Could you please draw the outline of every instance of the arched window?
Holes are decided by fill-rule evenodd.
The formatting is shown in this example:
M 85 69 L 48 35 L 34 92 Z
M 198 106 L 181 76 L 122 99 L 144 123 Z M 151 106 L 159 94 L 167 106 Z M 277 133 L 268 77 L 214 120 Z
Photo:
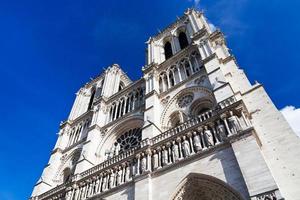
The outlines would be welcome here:
M 92 106 L 95 94 L 95 89 L 93 88 L 91 92 L 91 95 L 88 106 L 88 110 L 89 110 L 93 107 Z
M 166 42 L 164 46 L 165 58 L 166 60 L 173 56 L 173 54 L 171 44 L 170 42 Z
M 186 34 L 184 32 L 180 32 L 179 36 L 178 37 L 181 50 L 182 49 L 183 49 L 188 46 L 188 42 Z

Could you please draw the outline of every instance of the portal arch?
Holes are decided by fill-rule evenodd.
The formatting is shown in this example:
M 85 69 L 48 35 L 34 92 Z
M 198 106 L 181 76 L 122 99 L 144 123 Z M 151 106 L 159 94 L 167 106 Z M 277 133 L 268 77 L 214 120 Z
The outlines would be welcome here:
M 208 200 L 212 199 L 221 200 L 244 200 L 244 198 L 233 188 L 228 184 L 223 181 L 212 176 L 207 175 L 198 173 L 191 173 L 184 178 L 178 186 L 175 193 L 171 196 L 170 200 Z

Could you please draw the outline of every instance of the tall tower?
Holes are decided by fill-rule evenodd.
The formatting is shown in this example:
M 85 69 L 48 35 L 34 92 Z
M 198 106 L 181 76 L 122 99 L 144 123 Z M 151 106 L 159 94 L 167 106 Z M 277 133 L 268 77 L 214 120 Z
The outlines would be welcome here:
M 64 199 L 69 200 L 92 199 L 146 199 L 181 199 L 185 200 L 202 199 L 251 199 L 255 200 L 300 199 L 300 167 L 300 140 L 293 132 L 281 114 L 274 105 L 260 83 L 251 84 L 242 69 L 239 68 L 233 55 L 228 51 L 223 34 L 218 30 L 211 30 L 202 12 L 190 8 L 182 16 L 156 36 L 150 37 L 147 43 L 147 62 L 143 68 L 143 78 L 132 82 L 117 64 L 109 66 L 102 74 L 82 87 L 78 92 L 70 114 L 67 120 L 61 123 L 57 142 L 51 154 L 49 161 L 34 188 L 31 199 Z

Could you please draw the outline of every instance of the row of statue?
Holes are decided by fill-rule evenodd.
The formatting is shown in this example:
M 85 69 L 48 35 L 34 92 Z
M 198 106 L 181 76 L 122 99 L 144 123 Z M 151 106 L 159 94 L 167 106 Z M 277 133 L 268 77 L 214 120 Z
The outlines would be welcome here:
M 230 135 L 238 133 L 242 128 L 239 118 L 232 113 L 234 112 L 229 112 L 229 116 L 225 119 L 219 119 L 214 123 L 210 123 L 187 133 L 183 135 L 156 147 L 152 147 L 141 153 L 138 153 L 134 159 L 128 160 L 124 163 L 109 170 L 105 171 L 80 185 L 75 188 L 71 188 L 66 194 L 65 200 L 76 200 L 85 199 L 96 194 L 106 191 L 117 186 L 125 183 L 131 180 L 133 176 L 139 175 L 149 171 L 150 172 L 184 159 L 196 153 L 200 152 L 226 140 Z M 119 150 L 116 145 L 109 153 L 114 153 Z

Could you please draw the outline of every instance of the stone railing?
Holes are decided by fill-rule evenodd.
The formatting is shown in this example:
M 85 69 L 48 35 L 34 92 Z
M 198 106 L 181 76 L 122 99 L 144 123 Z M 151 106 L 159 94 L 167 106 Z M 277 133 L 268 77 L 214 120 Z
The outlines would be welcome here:
M 236 102 L 235 99 L 232 99 L 220 109 L 206 112 L 179 125 L 161 134 L 150 139 L 146 139 L 141 142 L 140 148 L 132 149 L 107 160 L 100 164 L 79 174 L 72 178 L 70 183 L 68 183 L 69 187 L 65 186 L 59 186 L 39 196 L 37 199 L 61 199 L 62 197 L 67 200 L 76 200 L 85 199 L 101 195 L 118 187 L 124 185 L 131 183 L 133 179 L 139 176 L 158 171 L 164 168 L 173 166 L 179 162 L 183 162 L 189 158 L 205 153 L 210 150 L 215 149 L 223 143 L 228 143 L 229 141 L 247 133 L 252 130 L 251 125 L 244 113 L 245 112 L 243 104 L 241 101 Z

